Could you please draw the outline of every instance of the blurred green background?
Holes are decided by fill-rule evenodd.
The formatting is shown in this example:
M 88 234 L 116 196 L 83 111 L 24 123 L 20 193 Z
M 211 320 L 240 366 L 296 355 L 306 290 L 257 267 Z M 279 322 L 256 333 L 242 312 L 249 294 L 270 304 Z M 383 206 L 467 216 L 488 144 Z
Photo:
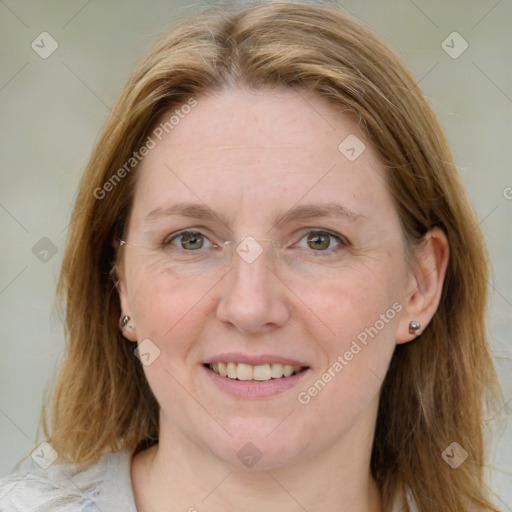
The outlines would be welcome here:
M 55 290 L 71 210 L 77 185 L 104 121 L 130 71 L 160 36 L 182 19 L 209 4 L 178 1 L 53 0 L 41 1 L 0 0 L 0 224 L 2 231 L 0 277 L 0 325 L 3 330 L 0 361 L 0 476 L 9 472 L 17 461 L 42 440 L 36 437 L 42 394 L 55 374 L 64 346 L 61 323 L 54 308 Z M 490 419 L 486 427 L 492 439 L 493 486 L 501 498 L 503 510 L 512 510 L 512 270 L 511 259 L 512 179 L 510 149 L 512 145 L 512 2 L 504 0 L 452 1 L 401 0 L 344 0 L 339 4 L 387 40 L 409 66 L 436 111 L 450 141 L 463 180 L 473 200 L 490 249 L 494 267 L 489 314 L 493 352 L 506 398 L 499 418 Z M 452 33 L 457 31 L 469 47 L 458 57 L 441 44 Z M 48 57 L 53 41 L 41 32 L 47 32 L 59 47 Z M 461 50 L 462 38 L 453 44 Z

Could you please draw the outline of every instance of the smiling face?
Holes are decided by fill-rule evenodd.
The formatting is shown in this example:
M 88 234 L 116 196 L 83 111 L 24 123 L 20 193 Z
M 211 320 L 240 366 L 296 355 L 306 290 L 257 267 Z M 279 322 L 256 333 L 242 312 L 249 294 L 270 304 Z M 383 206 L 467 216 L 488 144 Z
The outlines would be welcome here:
M 197 106 L 152 149 L 142 162 L 119 268 L 122 313 L 130 316 L 134 330 L 124 334 L 143 343 L 150 356 L 143 370 L 161 407 L 161 439 L 181 439 L 209 455 L 233 464 L 241 465 L 244 451 L 263 453 L 258 467 L 272 467 L 306 459 L 343 444 L 356 450 L 371 443 L 380 387 L 398 338 L 399 324 L 411 320 L 401 318 L 412 287 L 398 215 L 386 186 L 383 167 L 351 117 L 339 113 L 323 98 L 294 90 L 252 91 L 237 89 L 197 98 Z

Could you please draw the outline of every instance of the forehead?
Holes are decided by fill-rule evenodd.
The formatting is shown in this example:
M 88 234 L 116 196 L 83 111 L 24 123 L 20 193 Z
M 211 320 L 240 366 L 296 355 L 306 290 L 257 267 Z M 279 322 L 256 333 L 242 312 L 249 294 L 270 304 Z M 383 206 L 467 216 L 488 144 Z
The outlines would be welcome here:
M 226 89 L 196 98 L 197 105 L 164 135 L 164 145 L 170 151 L 175 150 L 173 154 L 162 155 L 167 149 L 161 145 L 159 151 L 151 153 L 146 160 L 152 163 L 161 156 L 171 157 L 177 165 L 181 162 L 192 163 L 209 157 L 221 161 L 235 160 L 241 165 L 250 165 L 268 156 L 280 161 L 284 158 L 289 160 L 293 154 L 308 155 L 310 161 L 321 163 L 324 159 L 320 153 L 320 149 L 338 157 L 336 140 L 344 133 L 360 132 L 352 116 L 346 113 L 341 117 L 335 106 L 322 97 L 299 89 L 285 88 L 266 90 L 239 89 Z M 163 122 L 170 117 L 168 112 L 162 117 Z M 175 151 L 183 147 L 184 151 Z
M 363 215 L 377 208 L 382 215 L 393 214 L 392 202 L 386 186 L 384 171 L 377 156 L 363 136 L 353 116 L 343 112 L 321 96 L 296 89 L 263 90 L 227 89 L 216 93 L 197 97 L 195 107 L 181 111 L 177 107 L 161 118 L 164 122 L 175 114 L 174 125 L 158 139 L 154 137 L 156 145 L 143 160 L 139 172 L 133 214 L 143 213 L 176 201 L 204 201 L 208 206 L 218 210 L 235 209 L 238 213 L 252 210 L 253 216 L 277 208 L 289 208 L 307 196 L 308 201 L 330 203 L 341 199 L 345 207 L 357 211 Z

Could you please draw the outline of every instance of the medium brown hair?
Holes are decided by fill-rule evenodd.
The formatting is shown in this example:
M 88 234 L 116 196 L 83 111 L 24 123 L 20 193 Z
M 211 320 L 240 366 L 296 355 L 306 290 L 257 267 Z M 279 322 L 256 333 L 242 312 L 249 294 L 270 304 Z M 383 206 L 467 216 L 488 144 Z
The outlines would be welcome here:
M 170 31 L 132 73 L 104 127 L 79 186 L 58 288 L 65 302 L 67 348 L 54 395 L 52 410 L 43 409 L 43 430 L 63 462 L 92 462 L 105 452 L 123 450 L 138 451 L 159 441 L 158 406 L 131 345 L 122 336 L 119 328 L 120 308 L 113 270 L 117 256 L 112 241 L 127 220 L 136 182 L 136 166 L 99 197 L 98 191 L 134 156 L 163 114 L 193 98 L 228 87 L 246 86 L 254 89 L 288 87 L 310 91 L 331 101 L 333 107 L 353 112 L 386 169 L 387 185 L 393 196 L 408 247 L 413 248 L 430 228 L 438 225 L 449 237 L 450 257 L 440 305 L 430 324 L 416 341 L 397 346 L 383 384 L 370 466 L 388 510 L 395 496 L 410 491 L 420 512 L 498 510 L 489 503 L 483 477 L 484 459 L 482 420 L 486 406 L 492 405 L 499 392 L 490 355 L 485 324 L 488 270 L 487 255 L 476 217 L 467 200 L 444 135 L 431 108 L 409 72 L 393 52 L 367 28 L 342 12 L 336 4 L 305 2 L 257 2 L 211 8 L 183 22 Z M 469 458 L 454 471 L 440 455 L 455 440 L 469 453 Z

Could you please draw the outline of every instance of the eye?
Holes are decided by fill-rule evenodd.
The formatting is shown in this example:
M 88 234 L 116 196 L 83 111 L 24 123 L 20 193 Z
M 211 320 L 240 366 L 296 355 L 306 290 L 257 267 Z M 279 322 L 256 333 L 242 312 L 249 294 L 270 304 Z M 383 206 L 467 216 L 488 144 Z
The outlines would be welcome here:
M 165 247 L 171 245 L 187 251 L 192 251 L 203 248 L 204 244 L 209 242 L 205 235 L 199 232 L 193 231 L 183 231 L 178 233 L 170 235 L 164 240 L 163 245 Z M 176 240 L 180 245 L 174 244 Z
M 345 247 L 349 245 L 348 241 L 342 237 L 326 231 L 316 230 L 318 231 L 311 231 L 301 238 L 301 241 L 305 239 L 307 244 L 309 248 L 313 249 L 318 252 L 327 252 L 327 250 L 335 250 L 336 248 Z M 333 248 L 333 240 L 338 244 Z

